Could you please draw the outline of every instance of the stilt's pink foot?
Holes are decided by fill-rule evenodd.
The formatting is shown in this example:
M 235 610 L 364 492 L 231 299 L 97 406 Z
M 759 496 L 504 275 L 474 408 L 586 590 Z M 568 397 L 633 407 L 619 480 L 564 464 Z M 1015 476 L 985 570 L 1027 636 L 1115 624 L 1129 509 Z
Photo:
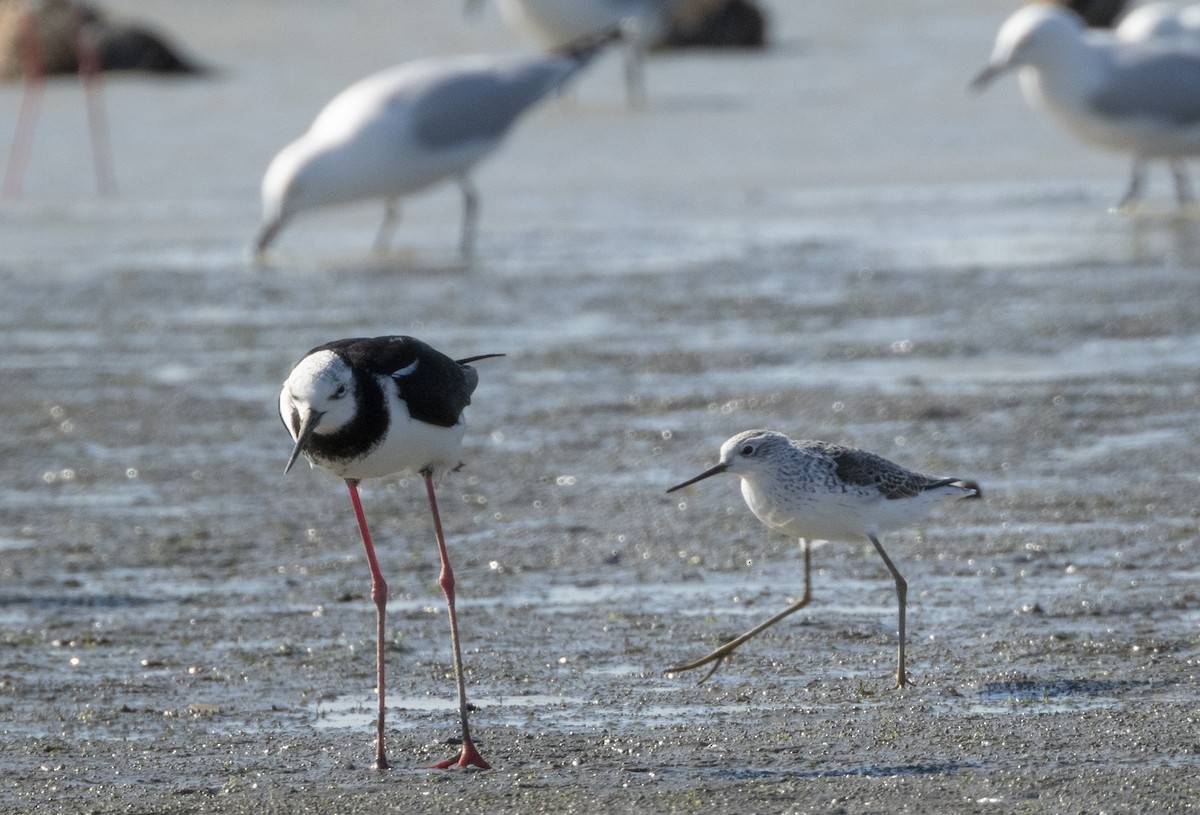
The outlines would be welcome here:
M 457 757 L 452 758 L 430 765 L 430 769 L 441 769 L 474 767 L 482 769 L 491 769 L 490 765 L 483 759 L 472 743 L 464 742 Z

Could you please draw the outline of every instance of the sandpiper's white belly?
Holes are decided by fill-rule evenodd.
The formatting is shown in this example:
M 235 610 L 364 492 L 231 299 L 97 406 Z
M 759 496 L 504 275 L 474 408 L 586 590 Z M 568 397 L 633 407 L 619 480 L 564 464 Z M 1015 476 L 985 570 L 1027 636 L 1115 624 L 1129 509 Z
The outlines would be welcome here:
M 741 486 L 743 497 L 755 516 L 766 525 L 792 537 L 810 540 L 854 540 L 917 524 L 927 516 L 932 505 L 947 497 L 960 497 L 958 490 L 930 490 L 911 497 L 888 499 L 876 491 L 855 489 L 829 491 L 817 490 L 807 491 L 788 485 L 767 483 L 743 476 Z

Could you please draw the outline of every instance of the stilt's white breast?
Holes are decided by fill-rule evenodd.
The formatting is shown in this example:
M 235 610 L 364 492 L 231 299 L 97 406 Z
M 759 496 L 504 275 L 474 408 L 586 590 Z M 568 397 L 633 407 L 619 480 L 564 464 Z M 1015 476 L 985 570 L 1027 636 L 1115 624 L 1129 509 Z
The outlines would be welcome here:
M 466 428 L 464 416 L 452 427 L 445 427 L 414 419 L 410 416 L 406 403 L 399 398 L 395 384 L 390 377 L 379 376 L 378 381 L 385 394 L 389 420 L 387 430 L 381 442 L 362 459 L 341 465 L 343 477 L 361 478 L 380 477 L 402 472 L 420 473 L 428 470 L 437 480 L 460 464 L 461 447 Z

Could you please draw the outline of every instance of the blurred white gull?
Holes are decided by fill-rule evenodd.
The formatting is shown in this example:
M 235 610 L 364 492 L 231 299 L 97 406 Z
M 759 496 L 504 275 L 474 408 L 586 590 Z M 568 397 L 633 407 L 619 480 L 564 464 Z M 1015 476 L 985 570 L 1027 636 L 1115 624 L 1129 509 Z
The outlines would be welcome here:
M 641 106 L 645 101 L 644 61 L 648 43 L 661 35 L 666 27 L 666 14 L 674 0 L 497 0 L 501 15 L 510 28 L 530 32 L 550 48 L 558 48 L 587 36 L 619 28 L 626 43 L 624 67 L 627 99 L 632 106 Z M 467 0 L 467 10 L 478 8 L 483 0 Z
M 1118 40 L 1136 43 L 1168 38 L 1175 46 L 1200 48 L 1200 4 L 1182 8 L 1171 2 L 1150 2 L 1136 7 L 1122 17 L 1113 32 Z M 1190 178 L 1184 159 L 1168 159 L 1167 163 L 1175 180 L 1177 194 L 1182 202 L 1190 198 Z M 1134 173 L 1141 173 L 1135 157 Z M 1140 188 L 1141 180 L 1140 174 L 1136 182 Z
M 1056 4 L 1028 4 L 1013 14 L 1000 28 L 988 66 L 972 81 L 972 88 L 981 89 L 1010 68 L 1020 68 L 1019 80 L 1026 102 L 1049 113 L 1064 129 L 1083 140 L 1102 147 L 1134 154 L 1130 186 L 1117 206 L 1124 209 L 1140 198 L 1144 165 L 1149 159 L 1163 159 L 1171 165 L 1180 206 L 1191 200 L 1183 158 L 1200 153 L 1200 50 L 1179 39 L 1163 38 L 1134 42 L 1107 33 L 1087 32 L 1080 17 Z
M 1153 2 L 1138 6 L 1122 17 L 1114 31 L 1117 39 L 1128 42 L 1145 42 L 1156 38 L 1173 37 L 1187 38 L 1193 46 L 1200 46 L 1200 6 L 1191 6 L 1181 9 L 1173 3 L 1165 2 Z
M 288 220 L 301 211 L 373 198 L 386 200 L 385 216 L 375 246 L 385 248 L 397 215 L 398 198 L 423 190 L 444 179 L 455 179 L 463 190 L 464 208 L 460 248 L 465 257 L 472 252 L 479 203 L 468 175 L 477 162 L 494 150 L 519 116 L 544 97 L 558 89 L 592 58 L 611 37 L 595 37 L 554 54 L 509 56 L 476 55 L 418 60 L 374 74 L 344 89 L 325 106 L 306 133 L 281 150 L 269 164 L 262 183 L 262 222 L 254 245 L 260 258 Z

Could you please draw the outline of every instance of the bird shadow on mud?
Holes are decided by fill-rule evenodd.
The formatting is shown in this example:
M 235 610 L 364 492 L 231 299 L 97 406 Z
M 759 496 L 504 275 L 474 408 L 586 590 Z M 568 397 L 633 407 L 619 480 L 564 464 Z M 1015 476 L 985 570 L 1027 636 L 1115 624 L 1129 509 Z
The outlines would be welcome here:
M 75 608 L 116 609 L 143 607 L 164 602 L 158 599 L 126 594 L 76 594 L 64 592 L 60 594 L 14 594 L 6 593 L 0 594 L 0 609 L 15 607 L 25 607 L 35 609 Z
M 817 767 L 801 770 L 784 770 L 743 768 L 721 769 L 709 774 L 715 777 L 738 781 L 775 779 L 780 780 L 852 777 L 883 778 L 950 775 L 967 770 L 979 770 L 983 765 L 979 762 L 921 762 L 905 764 L 869 764 L 838 768 Z
M 994 681 L 985 683 L 980 689 L 978 695 L 986 701 L 1024 703 L 1044 701 L 1065 701 L 1073 697 L 1116 696 L 1130 691 L 1161 690 L 1176 684 L 1173 680 L 1121 680 L 1080 678 L 1068 679 L 1042 679 Z

